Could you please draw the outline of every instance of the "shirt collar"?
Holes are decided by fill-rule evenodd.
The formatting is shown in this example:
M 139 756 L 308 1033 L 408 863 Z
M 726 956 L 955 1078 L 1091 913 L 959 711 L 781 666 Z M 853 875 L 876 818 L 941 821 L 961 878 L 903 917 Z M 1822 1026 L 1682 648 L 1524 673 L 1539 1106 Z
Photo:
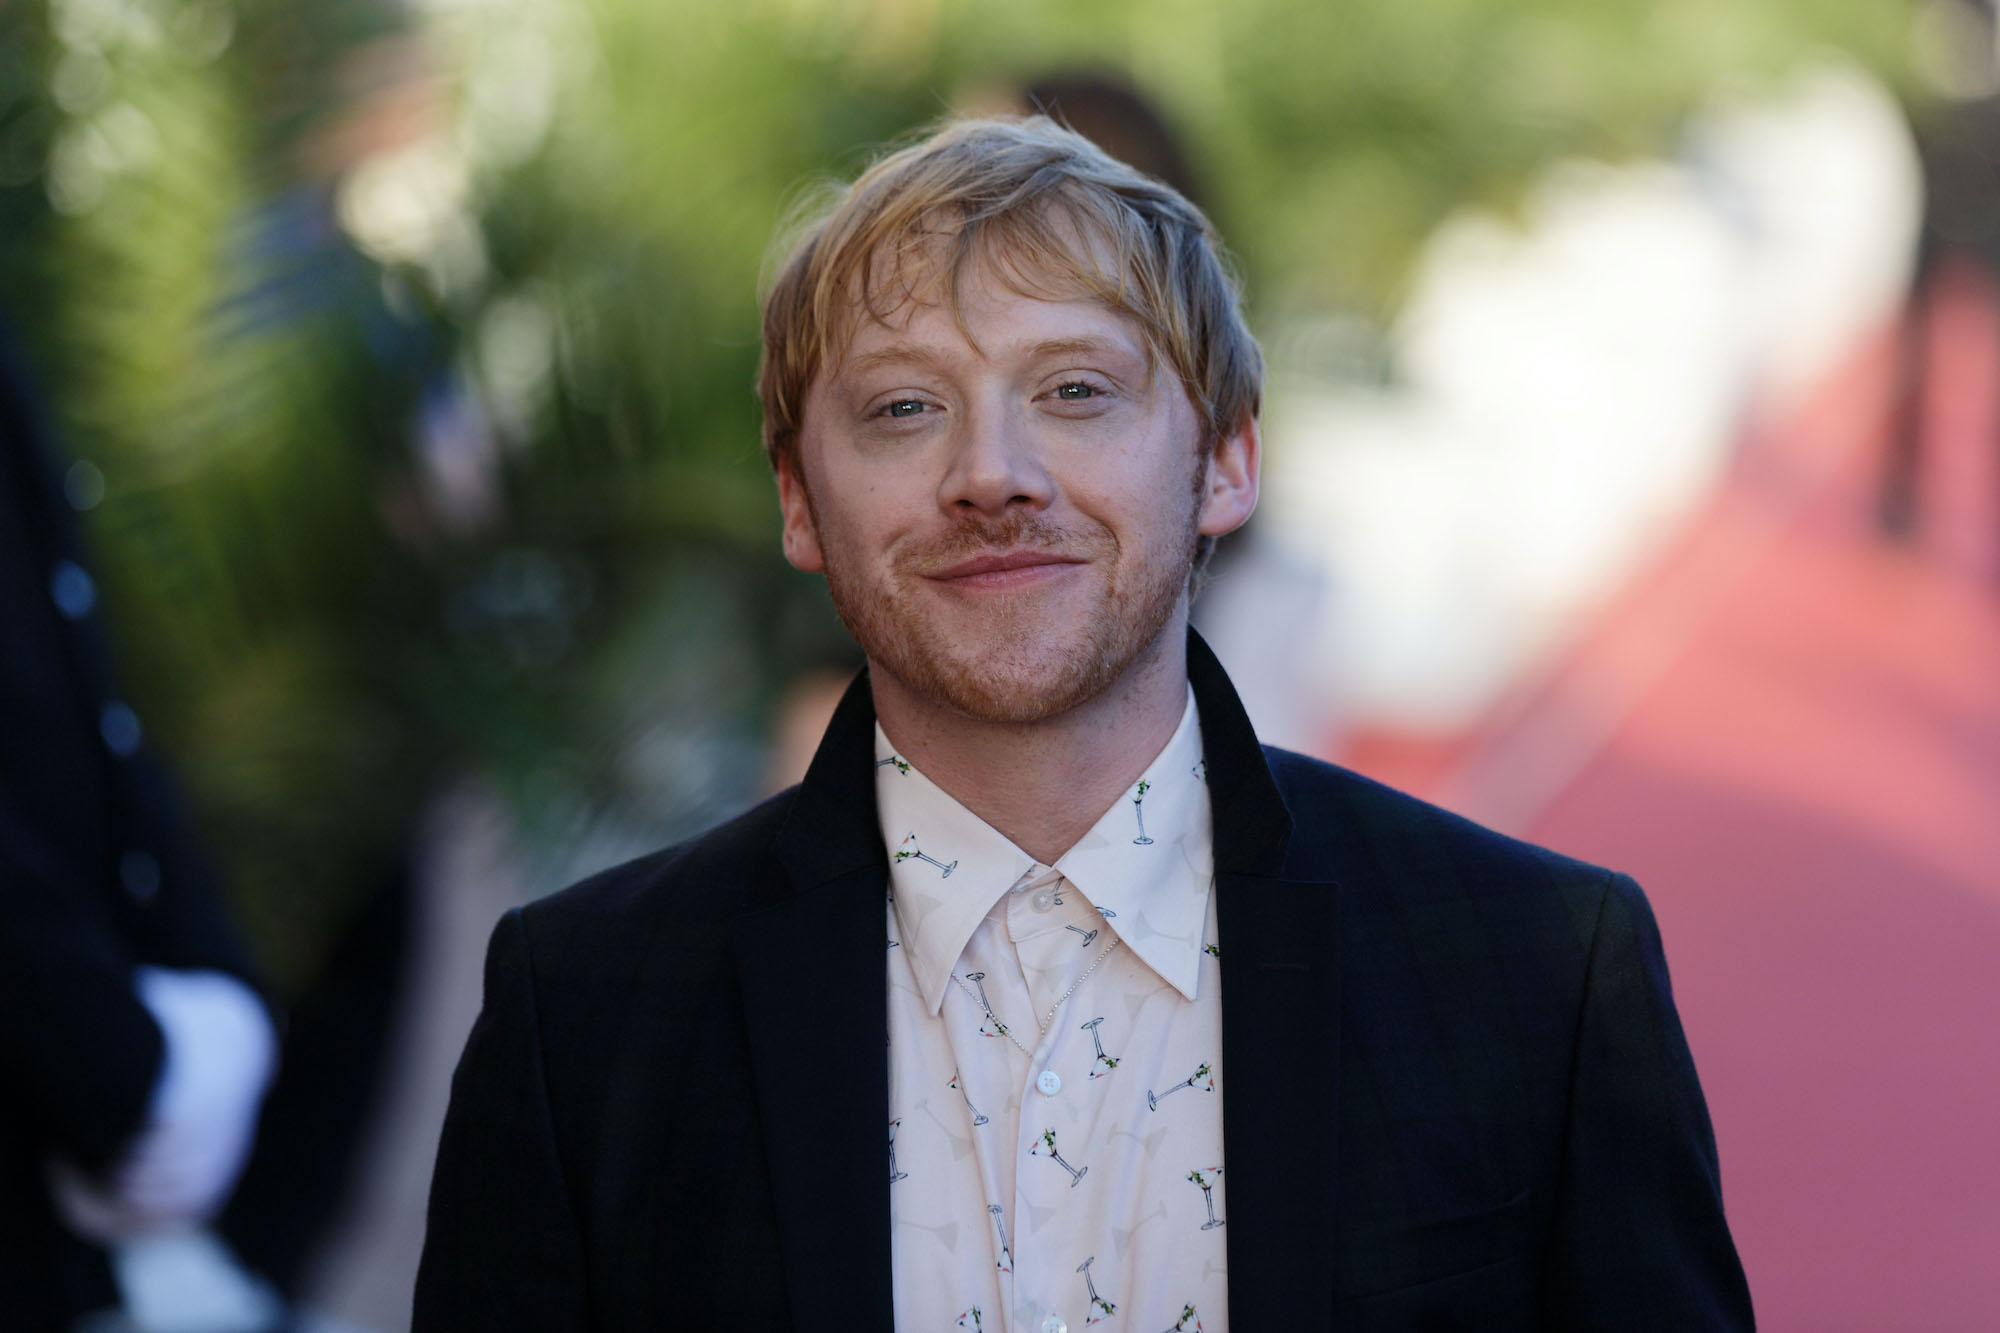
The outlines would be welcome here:
M 1191 690 L 1178 729 L 1142 775 L 1054 866 L 1103 915 L 1107 926 L 1132 952 L 1190 1000 L 1195 999 L 1208 894 L 1213 882 L 1212 823 L 1198 715 Z M 973 932 L 1002 894 L 1044 868 L 896 753 L 878 724 L 875 729 L 877 803 L 882 834 L 891 862 L 891 892 L 904 950 L 930 1013 L 937 1013 L 960 955 Z

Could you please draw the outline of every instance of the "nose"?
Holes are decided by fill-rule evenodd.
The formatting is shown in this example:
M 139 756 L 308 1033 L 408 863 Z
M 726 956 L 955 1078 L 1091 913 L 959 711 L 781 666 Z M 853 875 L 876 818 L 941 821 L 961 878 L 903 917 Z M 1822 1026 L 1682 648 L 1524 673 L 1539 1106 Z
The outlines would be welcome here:
M 1030 422 L 1002 403 L 988 403 L 965 410 L 951 442 L 951 456 L 937 494 L 941 508 L 957 516 L 974 512 L 997 519 L 1013 508 L 1042 509 L 1054 500 L 1055 488 Z

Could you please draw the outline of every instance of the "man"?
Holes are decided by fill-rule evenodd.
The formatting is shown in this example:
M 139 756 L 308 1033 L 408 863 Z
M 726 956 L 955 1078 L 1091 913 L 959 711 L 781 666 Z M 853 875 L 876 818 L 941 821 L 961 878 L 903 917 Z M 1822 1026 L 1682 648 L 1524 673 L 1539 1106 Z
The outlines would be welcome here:
M 766 303 L 762 394 L 790 561 L 825 576 L 838 611 L 868 656 L 802 784 L 705 837 L 619 868 L 502 919 L 440 1150 L 416 1305 L 418 1328 L 983 1328 L 1065 1333 L 1116 1318 L 1128 1329 L 1750 1328 L 1749 1299 L 1723 1218 L 1712 1138 L 1645 901 L 1630 881 L 1500 837 L 1333 767 L 1259 746 L 1225 675 L 1186 623 L 1191 577 L 1208 544 L 1247 518 L 1258 494 L 1260 360 L 1204 219 L 1184 199 L 1045 120 L 960 122 L 876 164 L 799 240 Z

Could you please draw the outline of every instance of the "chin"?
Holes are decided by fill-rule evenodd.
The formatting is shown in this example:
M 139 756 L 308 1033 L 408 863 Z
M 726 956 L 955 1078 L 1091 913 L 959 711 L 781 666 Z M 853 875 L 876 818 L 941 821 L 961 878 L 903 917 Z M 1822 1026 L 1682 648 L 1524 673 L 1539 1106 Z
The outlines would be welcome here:
M 1112 586 L 1085 600 L 1089 605 L 1038 600 L 993 607 L 968 620 L 891 588 L 856 586 L 830 567 L 828 581 L 837 613 L 872 663 L 916 696 L 978 722 L 1024 726 L 1053 719 L 1087 704 L 1119 686 L 1141 662 L 1152 660 L 1185 586 L 1185 570 L 1147 581 L 1135 594 Z
M 1163 625 L 1135 626 L 1105 616 L 1063 635 L 996 633 L 974 650 L 968 652 L 962 642 L 947 645 L 922 635 L 893 637 L 861 644 L 871 659 L 914 694 L 940 704 L 968 718 L 990 724 L 1028 725 L 1059 717 L 1114 690 L 1142 658 L 1150 659 Z
M 1001 667 L 990 660 L 966 664 L 934 664 L 924 688 L 911 681 L 905 682 L 976 721 L 999 724 L 1031 724 L 1057 717 L 1087 703 L 1102 693 L 1120 673 L 1115 665 L 1072 656 L 1035 668 Z

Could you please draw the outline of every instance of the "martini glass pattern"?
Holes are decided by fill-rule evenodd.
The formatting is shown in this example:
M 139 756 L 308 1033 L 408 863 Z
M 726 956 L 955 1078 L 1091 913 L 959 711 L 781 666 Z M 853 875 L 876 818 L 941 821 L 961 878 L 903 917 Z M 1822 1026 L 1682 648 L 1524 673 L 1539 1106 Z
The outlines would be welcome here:
M 1094 1080 L 1105 1076 L 1119 1064 L 1119 1058 L 1109 1056 L 1105 1053 L 1098 1030 L 1104 1019 L 1101 1015 L 1081 1025 L 1081 1029 L 1091 1031 L 1096 1053 L 1096 1062 L 1103 1065 L 1102 1069 L 1093 1068 L 1088 1077 Z
M 1073 1167 L 1063 1159 L 1058 1151 L 1055 1130 L 1051 1127 L 1044 1130 L 1038 1137 L 1037 1142 L 1029 1148 L 1031 1155 L 1046 1155 L 1071 1175 L 1073 1189 L 1089 1170 L 1087 1165 L 1081 1168 Z
M 1089 1270 L 1094 1261 L 1094 1255 L 1085 1260 L 1076 1271 L 1085 1276 L 1088 1295 L 1088 1305 L 1092 1308 L 1085 1321 L 1087 1326 L 1103 1321 L 1116 1313 L 1117 1305 L 1101 1297 L 1094 1285 L 1094 1280 Z
M 910 859 L 921 860 L 941 870 L 941 878 L 948 878 L 959 862 L 955 859 L 948 865 L 937 860 L 922 852 L 916 841 L 916 835 L 912 832 L 902 841 L 894 855 L 894 859 L 899 862 Z
M 1220 1175 L 1223 1169 L 1220 1165 L 1207 1168 L 1198 1168 L 1190 1171 L 1187 1178 L 1198 1186 L 1203 1192 L 1209 1219 L 1202 1225 L 1201 1230 L 1211 1230 L 1224 1225 L 1224 1219 L 1220 1219 L 1215 1216 L 1212 1191 L 1215 1182 L 1213 1178 Z
M 964 1084 L 963 1078 L 959 1071 L 955 1071 L 949 1086 L 955 1090 L 959 1091 L 973 1117 L 972 1123 L 975 1128 L 989 1124 L 989 1118 L 982 1113 L 970 1102 L 969 1093 Z
M 1159 1101 L 1180 1091 L 1195 1086 L 1203 1080 L 1207 1080 L 1207 1091 L 1213 1092 L 1214 1088 L 1210 1065 L 1204 1061 L 1190 1077 L 1162 1092 L 1156 1093 L 1149 1089 L 1147 1095 L 1149 1110 L 1157 1110 Z
M 998 1230 L 1000 1245 L 1000 1256 L 996 1266 L 1001 1273 L 1012 1273 L 1011 1253 L 1005 1229 L 1001 1206 L 997 1204 L 988 1204 L 988 1211 L 993 1217 Z
M 897 1169 L 895 1154 L 895 1142 L 896 1130 L 901 1122 L 899 1118 L 889 1122 L 889 1155 L 890 1175 L 889 1180 L 891 1184 L 906 1178 L 908 1173 L 901 1172 Z
M 1138 831 L 1138 835 L 1133 840 L 1133 845 L 1151 845 L 1155 841 L 1144 832 L 1142 803 L 1152 784 L 1143 779 L 1137 784 L 1133 800 Z

